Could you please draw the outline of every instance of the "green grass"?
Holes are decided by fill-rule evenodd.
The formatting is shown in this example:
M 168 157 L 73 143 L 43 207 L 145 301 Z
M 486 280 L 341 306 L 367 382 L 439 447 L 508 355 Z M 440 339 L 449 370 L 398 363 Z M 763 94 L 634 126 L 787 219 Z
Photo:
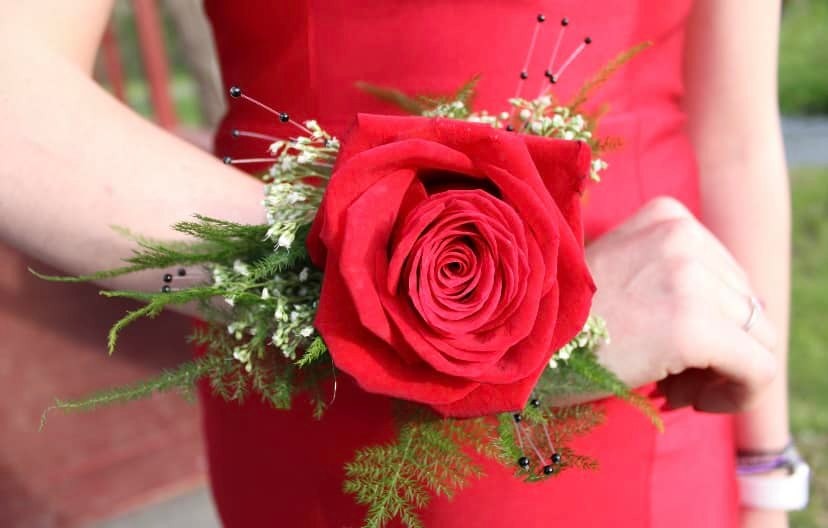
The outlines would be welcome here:
M 780 44 L 779 89 L 780 107 L 785 114 L 828 114 L 828 0 L 790 0 L 787 4 L 781 28 Z
M 793 430 L 802 451 L 815 471 L 811 504 L 807 511 L 792 515 L 792 526 L 799 528 L 814 528 L 828 526 L 828 168 L 794 170 L 792 176 L 793 204 L 793 278 L 791 323 L 790 374 L 791 415 Z

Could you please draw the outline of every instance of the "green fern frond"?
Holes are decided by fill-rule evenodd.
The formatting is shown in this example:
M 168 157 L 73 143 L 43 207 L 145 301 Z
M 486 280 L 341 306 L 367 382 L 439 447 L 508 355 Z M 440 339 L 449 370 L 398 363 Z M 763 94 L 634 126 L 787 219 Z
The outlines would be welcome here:
M 29 268 L 30 272 L 41 279 L 56 282 L 86 282 L 102 280 L 148 269 L 161 269 L 177 266 L 188 266 L 219 262 L 231 262 L 237 258 L 253 260 L 267 256 L 273 249 L 272 244 L 265 239 L 268 225 L 246 225 L 195 215 L 195 220 L 175 223 L 173 228 L 177 232 L 189 235 L 198 240 L 193 242 L 173 241 L 158 241 L 130 235 L 138 244 L 140 249 L 134 250 L 133 256 L 123 259 L 128 265 L 85 275 L 72 277 L 44 275 Z
M 40 430 L 45 426 L 48 413 L 55 410 L 61 411 L 65 413 L 87 411 L 106 406 L 124 403 L 145 398 L 153 394 L 176 390 L 186 393 L 190 392 L 198 379 L 210 372 L 220 370 L 224 361 L 220 358 L 213 356 L 205 356 L 184 363 L 173 370 L 166 370 L 153 378 L 137 383 L 101 391 L 84 398 L 72 400 L 64 400 L 56 399 L 54 405 L 46 409 L 41 416 Z
M 476 74 L 467 81 L 458 89 L 454 95 L 453 100 L 462 102 L 468 109 L 472 108 L 477 93 L 476 89 L 477 85 L 482 77 L 481 74 Z
M 648 399 L 633 391 L 611 371 L 601 365 L 595 353 L 590 351 L 573 355 L 567 362 L 567 367 L 588 384 L 591 388 L 588 392 L 608 392 L 622 399 L 635 406 L 645 414 L 659 431 L 663 431 L 664 427 L 663 422 L 657 410 Z
M 392 88 L 384 87 L 361 81 L 356 81 L 356 87 L 366 93 L 386 102 L 393 104 L 405 112 L 410 114 L 419 115 L 425 109 L 423 105 L 417 98 L 411 97 L 399 90 Z
M 499 461 L 508 467 L 515 467 L 515 477 L 521 478 L 526 482 L 540 482 L 554 477 L 563 471 L 571 468 L 588 469 L 597 469 L 597 462 L 590 457 L 575 452 L 569 445 L 575 436 L 585 435 L 602 422 L 604 416 L 602 411 L 594 405 L 582 405 L 562 407 L 536 407 L 529 404 L 521 414 L 522 421 L 518 423 L 510 413 L 498 415 L 497 437 L 494 443 Z M 561 455 L 560 463 L 554 464 L 549 460 L 538 460 L 535 445 L 545 457 L 552 455 L 543 450 L 551 442 L 557 454 Z M 530 465 L 526 468 L 519 467 L 516 462 L 523 457 L 530 459 Z M 550 474 L 543 473 L 542 467 L 550 464 L 554 471 Z
M 296 360 L 295 363 L 298 367 L 303 368 L 320 359 L 328 352 L 327 346 L 321 336 L 317 336 L 311 343 L 305 351 L 303 355 Z
M 178 232 L 189 235 L 197 239 L 220 244 L 235 244 L 239 242 L 249 242 L 255 244 L 262 240 L 267 232 L 268 226 L 264 224 L 241 224 L 196 214 L 193 221 L 181 221 L 173 225 L 173 229 Z
M 621 53 L 607 63 L 594 75 L 584 83 L 567 106 L 572 110 L 575 114 L 587 100 L 590 94 L 597 88 L 602 85 L 623 65 L 629 61 L 641 52 L 652 45 L 652 42 L 644 42 L 633 47 Z
M 110 328 L 108 336 L 108 350 L 110 355 L 114 352 L 120 332 L 130 324 L 143 317 L 153 318 L 160 314 L 167 305 L 178 305 L 193 301 L 206 299 L 216 294 L 216 288 L 206 286 L 192 288 L 166 293 L 150 293 L 130 291 L 101 291 L 100 294 L 106 297 L 119 297 L 148 302 L 148 304 L 138 309 L 130 311 Z
M 468 484 L 469 479 L 480 476 L 482 471 L 469 455 L 464 452 L 445 427 L 445 421 L 423 407 L 399 402 L 396 407 L 396 418 L 400 426 L 396 441 L 382 446 L 372 446 L 358 450 L 352 461 L 345 465 L 346 475 L 344 491 L 354 496 L 357 503 L 369 506 L 363 527 L 382 528 L 397 518 L 407 528 L 418 528 L 423 525 L 417 512 L 428 505 L 431 495 L 442 495 L 451 498 L 455 492 Z
M 367 93 L 392 104 L 409 114 L 421 115 L 442 105 L 457 102 L 463 103 L 464 110 L 457 118 L 465 118 L 469 113 L 476 96 L 476 86 L 482 77 L 477 73 L 452 94 L 410 96 L 399 90 L 375 85 L 361 81 L 356 83 L 357 87 Z

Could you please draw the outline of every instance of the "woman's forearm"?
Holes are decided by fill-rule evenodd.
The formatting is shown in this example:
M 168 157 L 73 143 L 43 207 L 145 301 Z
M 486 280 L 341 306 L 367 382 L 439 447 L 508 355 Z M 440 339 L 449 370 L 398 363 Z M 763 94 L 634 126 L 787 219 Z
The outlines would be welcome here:
M 760 298 L 778 333 L 778 343 L 775 350 L 778 367 L 777 377 L 768 388 L 760 403 L 752 410 L 739 416 L 737 422 L 737 443 L 740 448 L 765 450 L 780 449 L 789 439 L 787 388 L 787 362 L 790 274 L 790 212 L 788 183 L 780 144 L 768 144 L 761 148 L 755 144 L 752 154 L 741 159 L 723 156 L 717 161 L 707 160 L 700 169 L 706 172 L 702 187 L 704 220 L 734 255 L 749 275 L 754 294 Z
M 787 360 L 790 266 L 790 209 L 789 188 L 777 108 L 776 60 L 780 4 L 771 0 L 726 2 L 698 0 L 691 18 L 685 63 L 687 91 L 685 102 L 689 117 L 689 129 L 698 156 L 701 186 L 703 220 L 728 248 L 747 272 L 754 294 L 762 299 L 778 334 L 776 353 L 778 368 L 777 376 L 755 409 L 738 417 L 737 442 L 739 447 L 754 449 L 779 449 L 788 441 Z
M 109 228 L 113 225 L 123 226 L 148 237 L 172 239 L 171 224 L 197 213 L 247 223 L 262 222 L 265 215 L 259 206 L 262 184 L 216 161 L 213 157 L 149 123 L 115 100 L 90 79 L 82 64 L 43 41 L 6 27 L 0 41 L 0 140 L 4 152 L 0 172 L 0 238 L 18 248 L 73 275 L 118 266 L 121 258 L 129 256 L 133 243 Z M 162 283 L 157 275 L 146 273 L 108 281 L 109 287 L 154 290 Z

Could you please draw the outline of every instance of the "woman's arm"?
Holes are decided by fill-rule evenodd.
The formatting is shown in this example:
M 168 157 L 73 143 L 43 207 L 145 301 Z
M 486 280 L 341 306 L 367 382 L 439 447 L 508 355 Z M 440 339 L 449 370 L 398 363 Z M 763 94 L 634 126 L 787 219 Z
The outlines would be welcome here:
M 758 407 L 738 417 L 737 448 L 767 450 L 781 449 L 789 440 L 786 362 L 789 301 L 790 245 L 790 209 L 789 186 L 780 129 L 777 101 L 777 52 L 781 2 L 772 0 L 747 0 L 739 1 L 697 0 L 690 22 L 686 58 L 686 107 L 689 117 L 689 129 L 699 160 L 704 221 L 732 253 L 747 272 L 754 291 L 765 303 L 767 312 L 780 335 L 774 351 L 778 358 L 779 374 L 765 392 Z
M 120 259 L 130 255 L 132 244 L 107 226 L 121 225 L 148 237 L 171 238 L 176 235 L 168 226 L 195 213 L 247 223 L 264 222 L 261 184 L 220 163 L 216 159 L 146 121 L 106 93 L 89 77 L 96 51 L 111 8 L 112 0 L 85 0 L 81 2 L 19 2 L 15 0 L 0 0 L 0 140 L 4 156 L 0 168 L 0 238 L 29 254 L 75 275 L 121 265 Z M 142 273 L 107 281 L 106 286 L 153 291 L 162 284 L 157 273 Z

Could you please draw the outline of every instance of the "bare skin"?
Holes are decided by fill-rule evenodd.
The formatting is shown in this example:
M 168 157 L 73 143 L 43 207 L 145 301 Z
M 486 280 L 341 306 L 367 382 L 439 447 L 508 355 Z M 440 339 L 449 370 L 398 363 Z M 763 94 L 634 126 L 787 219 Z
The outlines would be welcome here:
M 786 369 L 790 230 L 788 187 L 776 107 L 776 57 L 779 5 L 771 0 L 722 2 L 698 0 L 689 24 L 686 63 L 688 128 L 699 158 L 705 228 L 676 201 L 659 199 L 588 248 L 587 257 L 599 288 L 594 310 L 606 318 L 613 331 L 613 343 L 600 351 L 602 361 L 633 387 L 659 381 L 672 406 L 690 405 L 711 412 L 739 412 L 737 448 L 776 449 L 788 441 Z M 0 2 L 0 127 L 4 155 L 0 171 L 0 238 L 33 256 L 75 275 L 115 266 L 130 252 L 130 243 L 106 226 L 119 224 L 151 237 L 171 238 L 170 225 L 194 212 L 247 223 L 262 223 L 261 184 L 138 117 L 89 79 L 94 56 L 113 0 L 86 0 L 82 2 Z M 744 511 L 744 527 L 776 528 L 788 525 L 783 512 Z M 104 286 L 152 291 L 158 286 L 155 273 L 108 280 Z M 749 314 L 748 294 L 762 298 L 767 308 L 749 334 L 741 329 Z

